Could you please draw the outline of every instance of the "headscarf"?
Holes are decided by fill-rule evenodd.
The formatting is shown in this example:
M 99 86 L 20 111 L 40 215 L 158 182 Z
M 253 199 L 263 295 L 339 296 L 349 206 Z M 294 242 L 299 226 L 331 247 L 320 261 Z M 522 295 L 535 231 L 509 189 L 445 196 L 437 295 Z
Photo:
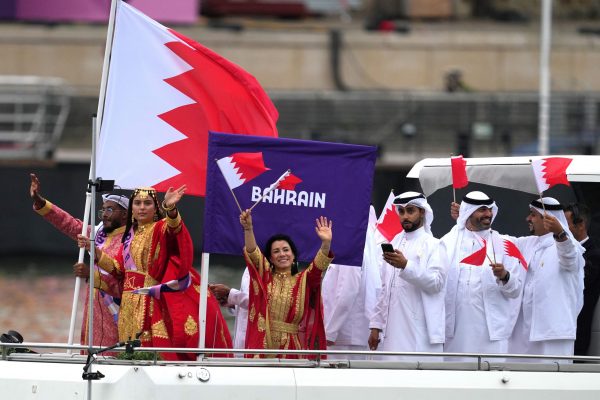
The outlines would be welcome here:
M 409 205 L 412 205 L 424 210 L 425 212 L 425 216 L 423 225 L 426 232 L 431 233 L 431 225 L 434 218 L 433 210 L 422 193 L 412 191 L 408 191 L 401 194 L 395 197 L 393 202 L 396 206 L 400 206 L 405 207 Z
M 120 206 L 127 210 L 129 206 L 129 198 L 125 196 L 116 194 L 103 194 L 102 196 L 103 202 L 110 201 L 117 203 Z
M 494 200 L 484 193 L 480 191 L 472 191 L 464 196 L 460 206 L 459 215 L 457 222 L 458 229 L 464 229 L 469 218 L 476 210 L 483 206 L 484 206 L 492 210 L 492 224 L 498 212 L 498 208 Z
M 532 201 L 529 206 L 530 209 L 533 209 L 540 213 L 542 216 L 546 213 L 550 214 L 558 220 L 564 231 L 579 250 L 583 254 L 583 248 L 577 240 L 573 236 L 570 232 L 568 223 L 562 206 L 559 201 L 551 197 L 543 197 L 543 198 Z

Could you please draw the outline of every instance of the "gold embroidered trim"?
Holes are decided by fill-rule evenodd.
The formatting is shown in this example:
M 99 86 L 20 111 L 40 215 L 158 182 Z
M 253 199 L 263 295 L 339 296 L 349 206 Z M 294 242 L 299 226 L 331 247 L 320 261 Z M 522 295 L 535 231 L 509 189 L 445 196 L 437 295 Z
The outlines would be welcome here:
M 326 269 L 330 264 L 333 259 L 334 258 L 330 258 L 324 254 L 321 250 L 319 250 L 316 255 L 313 262 L 316 268 L 322 271 Z
M 257 324 L 259 333 L 260 332 L 264 332 L 266 327 L 265 318 L 259 312 L 258 317 L 258 322 Z
M 178 212 L 176 217 L 175 218 L 171 218 L 167 213 L 166 221 L 168 227 L 177 232 L 180 230 L 181 226 L 182 219 L 180 213 L 181 212 Z
M 192 336 L 198 333 L 198 326 L 196 322 L 191 315 L 188 315 L 188 316 L 184 325 L 184 331 L 188 336 Z
M 255 314 L 256 316 L 256 311 L 254 305 L 252 305 L 249 314 L 249 320 L 252 322 L 254 322 Z
M 299 330 L 299 329 L 297 324 L 289 323 L 278 321 L 271 321 L 271 327 L 272 331 L 276 331 L 281 332 L 292 334 L 297 334 Z
M 157 245 L 154 253 L 153 260 L 154 261 L 156 261 L 158 259 L 160 252 L 160 243 L 157 243 Z
M 102 252 L 100 257 L 97 263 L 97 265 L 105 271 L 112 274 L 114 272 L 118 273 L 116 274 L 118 275 L 122 275 L 122 271 L 117 261 L 111 257 L 109 256 L 104 252 Z
M 154 222 L 148 224 L 139 226 L 135 232 L 130 245 L 130 252 L 134 262 L 138 269 L 138 271 L 147 272 L 149 264 L 150 258 L 149 259 L 150 254 L 153 234 L 155 226 Z
M 166 327 L 163 320 L 161 319 L 152 325 L 152 336 L 154 337 L 158 337 L 168 339 L 168 333 Z
M 41 208 L 37 210 L 34 209 L 36 213 L 37 213 L 42 216 L 44 216 L 48 214 L 51 210 L 53 206 L 53 204 L 49 201 L 47 199 L 45 205 Z

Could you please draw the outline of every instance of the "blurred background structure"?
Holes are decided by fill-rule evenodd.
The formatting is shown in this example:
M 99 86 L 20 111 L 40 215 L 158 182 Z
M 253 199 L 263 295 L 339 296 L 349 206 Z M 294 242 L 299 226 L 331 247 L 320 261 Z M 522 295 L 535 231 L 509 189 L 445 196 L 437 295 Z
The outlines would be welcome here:
M 392 187 L 398 193 L 406 188 L 405 174 L 413 164 L 424 157 L 529 155 L 537 153 L 540 32 L 540 1 L 524 0 L 169 0 L 129 0 L 131 5 L 230 59 L 254 75 L 271 96 L 280 114 L 278 129 L 282 137 L 376 145 L 380 147 L 372 202 L 379 212 Z M 50 228 L 32 212 L 28 192 L 28 171 L 40 174 L 47 197 L 75 215 L 82 213 L 91 152 L 91 116 L 96 113 L 110 0 L 3 0 L 0 4 L 0 182 L 7 206 L 0 237 L 0 267 L 6 266 L 7 255 L 24 254 L 57 255 L 74 254 L 73 244 Z M 598 154 L 600 118 L 600 0 L 554 0 L 551 57 L 550 154 Z M 197 246 L 201 250 L 202 200 L 188 198 L 185 213 Z

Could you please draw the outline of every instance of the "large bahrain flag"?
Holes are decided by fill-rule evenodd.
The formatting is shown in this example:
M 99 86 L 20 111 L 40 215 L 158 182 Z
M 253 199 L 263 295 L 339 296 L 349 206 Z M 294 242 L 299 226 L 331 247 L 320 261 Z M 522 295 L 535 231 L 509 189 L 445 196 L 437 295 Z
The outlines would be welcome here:
M 126 188 L 152 186 L 161 191 L 166 191 L 169 186 L 177 187 L 187 183 L 189 195 L 205 195 L 208 134 L 209 130 L 241 134 L 277 137 L 276 124 L 278 113 L 271 101 L 256 79 L 238 66 L 198 43 L 156 22 L 124 2 L 118 2 L 112 48 L 108 68 L 108 78 L 96 160 L 96 175 L 105 179 L 114 179 L 116 185 Z

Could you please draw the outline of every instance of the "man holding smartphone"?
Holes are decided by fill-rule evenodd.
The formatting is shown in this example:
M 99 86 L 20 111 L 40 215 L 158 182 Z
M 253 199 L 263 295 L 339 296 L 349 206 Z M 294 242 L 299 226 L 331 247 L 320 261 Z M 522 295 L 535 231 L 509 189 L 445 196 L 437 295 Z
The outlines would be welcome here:
M 432 236 L 430 227 L 433 220 L 433 212 L 424 195 L 416 192 L 405 192 L 394 199 L 404 231 L 392 239 L 391 244 L 382 244 L 383 255 L 381 268 L 383 285 L 374 314 L 369 325 L 371 332 L 368 343 L 371 350 L 406 352 L 442 352 L 444 340 L 444 292 L 446 271 L 439 254 L 439 241 Z M 412 358 L 407 356 L 386 357 L 385 360 L 407 360 Z M 379 345 L 381 338 L 384 342 Z

